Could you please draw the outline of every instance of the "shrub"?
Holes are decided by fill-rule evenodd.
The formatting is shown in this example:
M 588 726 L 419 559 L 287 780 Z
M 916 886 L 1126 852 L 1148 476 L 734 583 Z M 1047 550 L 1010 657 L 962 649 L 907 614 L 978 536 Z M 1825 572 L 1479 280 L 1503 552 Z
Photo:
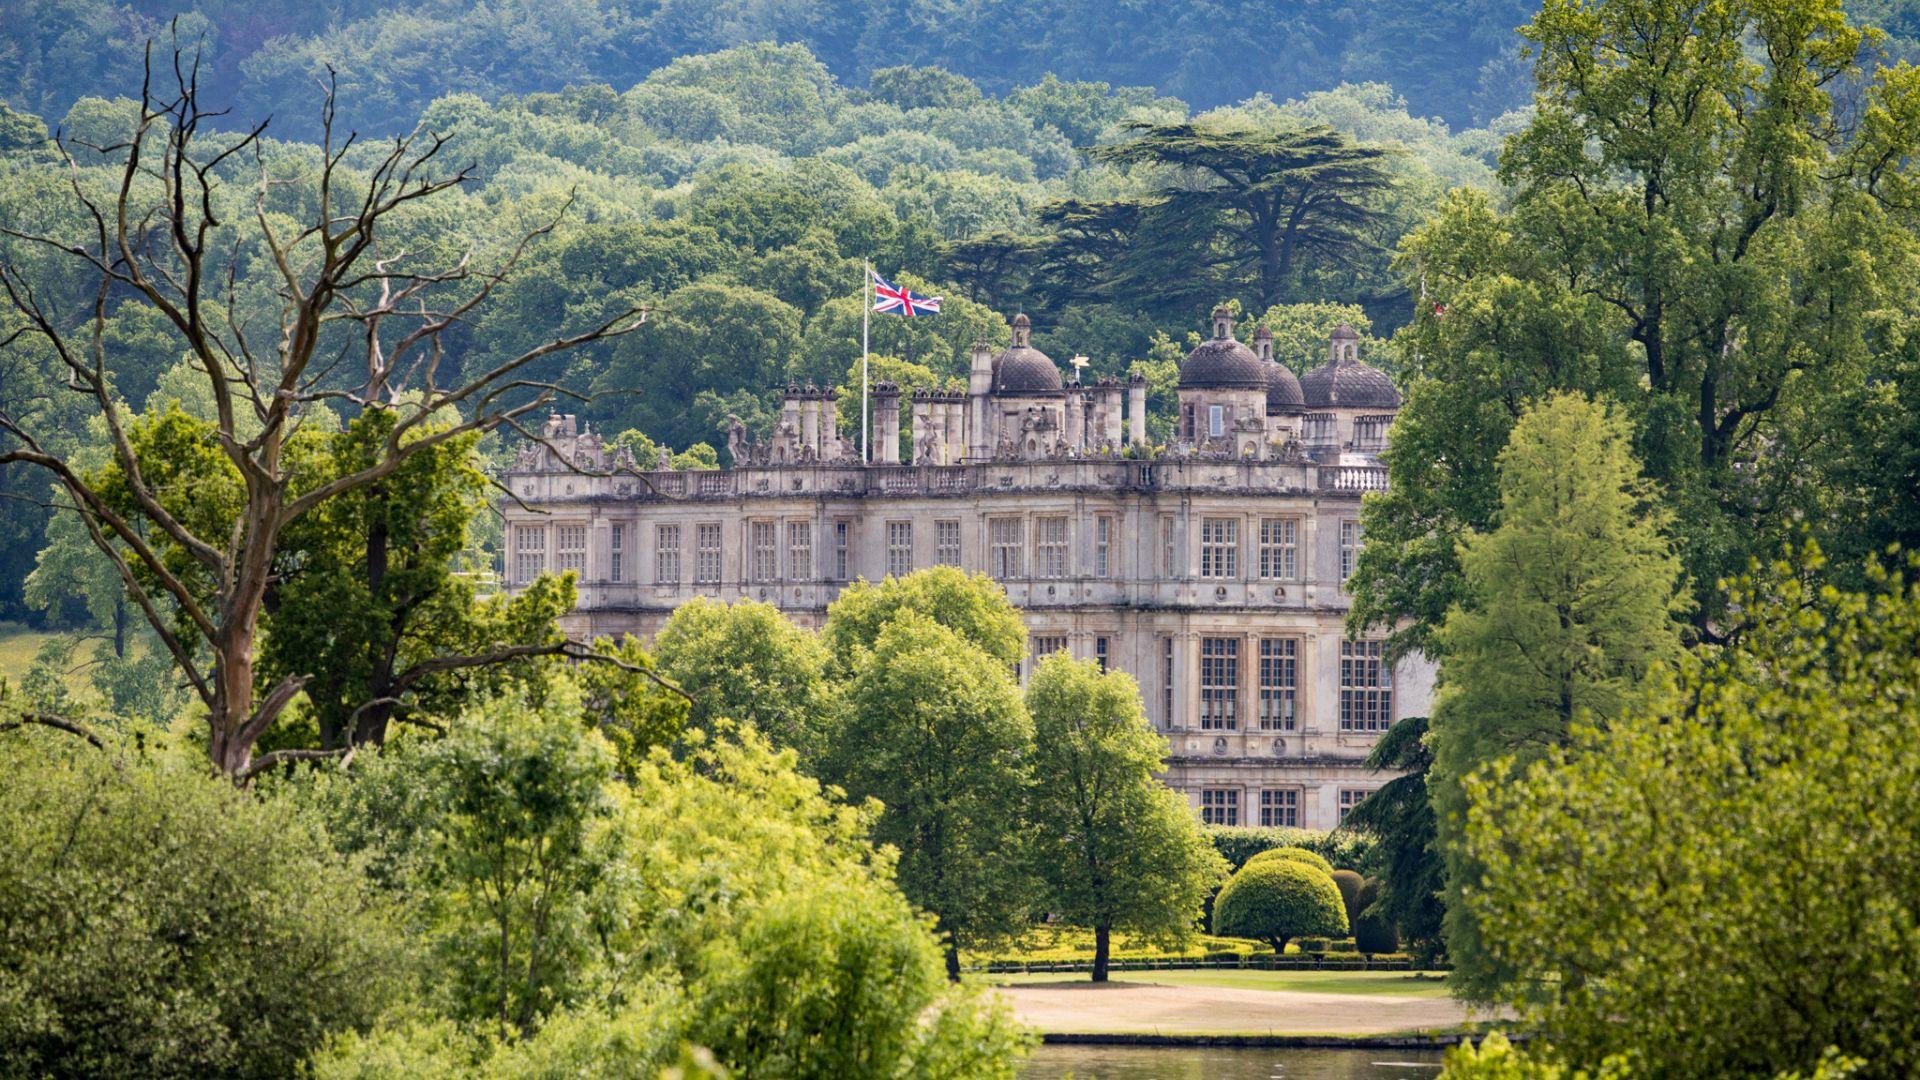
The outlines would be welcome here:
M 1322 856 L 1305 848 L 1286 846 L 1266 850 L 1258 853 L 1249 859 L 1245 865 L 1254 865 L 1273 860 L 1290 860 L 1310 865 L 1329 875 L 1334 873 L 1332 865 Z
M 370 1024 L 395 994 L 405 954 L 374 888 L 332 848 L 314 816 L 282 798 L 262 797 L 210 776 L 203 763 L 161 763 L 24 734 L 0 739 L 0 1076 L 283 1076 L 332 1033 Z
M 1379 881 L 1369 879 L 1362 885 L 1357 904 L 1359 915 L 1353 922 L 1354 942 L 1359 951 L 1369 955 L 1395 952 L 1399 946 L 1397 929 L 1392 920 L 1376 914 L 1368 914 L 1368 910 L 1378 901 L 1380 893 Z
M 1300 951 L 1305 954 L 1319 955 L 1328 952 L 1330 943 L 1326 937 L 1301 937 L 1297 941 Z
M 1360 874 L 1351 870 L 1342 869 L 1333 871 L 1330 875 L 1341 895 L 1350 928 L 1357 922 L 1361 909 L 1359 898 L 1365 881 Z
M 1216 898 L 1213 914 L 1214 933 L 1267 940 L 1281 954 L 1288 939 L 1304 935 L 1344 935 L 1348 928 L 1338 889 L 1327 874 L 1310 865 L 1281 857 L 1247 865 L 1234 875 Z
M 1331 832 L 1284 827 L 1210 826 L 1205 829 L 1209 839 L 1233 869 L 1238 869 L 1259 852 L 1280 847 L 1297 847 L 1316 853 L 1337 866 L 1366 866 L 1375 841 L 1370 835 L 1346 829 Z

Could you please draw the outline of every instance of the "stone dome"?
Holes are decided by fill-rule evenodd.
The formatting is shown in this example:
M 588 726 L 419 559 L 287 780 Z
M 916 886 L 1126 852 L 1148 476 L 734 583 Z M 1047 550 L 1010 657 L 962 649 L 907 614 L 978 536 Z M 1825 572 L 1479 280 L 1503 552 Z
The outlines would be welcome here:
M 1298 414 L 1305 410 L 1306 400 L 1300 379 L 1288 367 L 1273 361 L 1264 361 L 1267 372 L 1267 410 L 1269 414 Z
M 1214 336 L 1190 352 L 1180 368 L 1178 389 L 1239 389 L 1266 390 L 1270 379 L 1255 351 L 1233 337 L 1233 319 L 1228 308 L 1220 307 L 1213 312 Z
M 1030 346 L 1030 319 L 1021 313 L 1012 320 L 1012 344 L 993 360 L 992 394 L 1007 396 L 1048 396 L 1062 394 L 1064 385 L 1060 371 L 1048 355 Z
M 1331 334 L 1329 362 L 1311 370 L 1298 379 L 1308 408 L 1331 408 L 1398 409 L 1402 403 L 1402 396 L 1387 373 L 1358 359 L 1358 334 L 1349 326 L 1342 324 Z

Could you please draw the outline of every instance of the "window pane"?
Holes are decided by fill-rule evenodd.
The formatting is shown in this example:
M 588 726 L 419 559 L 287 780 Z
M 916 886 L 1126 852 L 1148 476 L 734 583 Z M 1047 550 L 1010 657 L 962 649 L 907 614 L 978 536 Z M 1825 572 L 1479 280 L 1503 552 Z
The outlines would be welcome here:
M 1378 732 L 1386 730 L 1391 723 L 1392 705 L 1391 670 L 1385 663 L 1383 642 L 1377 641 L 1343 641 L 1341 645 L 1340 730 L 1354 732 Z
M 1200 663 L 1201 725 L 1202 730 L 1231 730 L 1237 727 L 1239 638 L 1202 638 Z
M 1259 727 L 1266 730 L 1294 730 L 1295 724 L 1297 661 L 1297 642 L 1293 639 L 1263 638 L 1259 644 Z

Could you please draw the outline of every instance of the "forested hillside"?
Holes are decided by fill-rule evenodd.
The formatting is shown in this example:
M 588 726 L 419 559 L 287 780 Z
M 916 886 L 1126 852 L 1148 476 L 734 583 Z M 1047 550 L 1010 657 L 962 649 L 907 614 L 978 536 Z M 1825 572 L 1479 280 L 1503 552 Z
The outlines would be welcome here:
M 1030 4 L 916 3 L 903 0 L 550 0 L 438 0 L 396 7 L 359 0 L 162 3 L 151 0 L 10 0 L 0 7 L 8 31 L 0 49 L 0 99 L 42 114 L 59 116 L 78 98 L 138 77 L 138 45 L 174 14 L 209 41 L 210 102 L 240 101 L 286 115 L 285 134 L 312 135 L 309 100 L 315 78 L 330 64 L 340 72 L 361 126 L 383 131 L 408 127 L 430 101 L 447 93 L 522 94 L 593 81 L 625 90 L 675 58 L 763 40 L 805 44 L 843 81 L 862 85 L 873 70 L 904 64 L 945 67 L 999 94 L 1047 75 L 1155 88 L 1205 108 L 1263 93 L 1285 98 L 1351 81 L 1390 80 L 1421 111 L 1459 124 L 1484 121 L 1526 100 L 1528 73 L 1516 60 L 1513 30 L 1530 16 L 1532 5 L 1516 0 L 1475 0 L 1308 3 L 1301 0 L 1183 0 L 1167 3 L 1060 0 Z

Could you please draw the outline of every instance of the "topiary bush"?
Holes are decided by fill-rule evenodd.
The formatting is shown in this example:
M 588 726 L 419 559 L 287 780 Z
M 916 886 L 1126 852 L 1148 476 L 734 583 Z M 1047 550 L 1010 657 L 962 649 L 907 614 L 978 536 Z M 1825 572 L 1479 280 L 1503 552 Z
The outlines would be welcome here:
M 1233 875 L 1214 901 L 1213 924 L 1214 934 L 1255 938 L 1269 942 L 1277 953 L 1283 953 L 1288 939 L 1304 936 L 1344 936 L 1349 928 L 1339 892 L 1328 874 L 1309 864 L 1282 857 L 1251 863 Z
M 1323 856 L 1302 847 L 1285 846 L 1266 850 L 1253 855 L 1245 865 L 1251 866 L 1273 860 L 1292 860 L 1310 865 L 1329 875 L 1334 873 L 1333 866 Z
M 1366 913 L 1380 897 L 1380 882 L 1369 878 L 1362 885 L 1356 906 L 1359 915 L 1352 922 L 1355 944 L 1361 953 L 1371 955 L 1397 952 L 1399 945 L 1397 928 L 1391 919 Z
M 1362 909 L 1359 903 L 1359 897 L 1364 884 L 1364 879 L 1358 872 L 1342 869 L 1333 871 L 1330 875 L 1341 895 L 1350 927 L 1356 922 Z

